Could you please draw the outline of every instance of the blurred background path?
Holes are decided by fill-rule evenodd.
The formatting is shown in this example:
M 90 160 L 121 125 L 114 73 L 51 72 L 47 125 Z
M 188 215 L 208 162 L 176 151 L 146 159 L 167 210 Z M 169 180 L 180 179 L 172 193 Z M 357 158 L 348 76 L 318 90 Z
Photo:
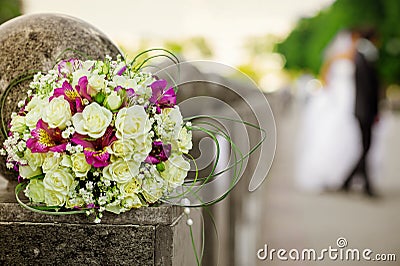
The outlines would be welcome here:
M 382 168 L 382 176 L 376 186 L 380 197 L 376 199 L 365 198 L 361 193 L 311 193 L 299 190 L 296 186 L 293 178 L 294 148 L 301 109 L 294 104 L 283 111 L 274 112 L 276 120 L 278 135 L 278 140 L 276 156 L 272 167 L 267 179 L 260 188 L 249 196 L 246 205 L 243 209 L 247 210 L 245 222 L 242 226 L 244 230 L 238 234 L 243 245 L 238 247 L 236 251 L 239 255 L 238 265 L 338 265 L 342 263 L 346 265 L 400 265 L 400 239 L 398 233 L 400 229 L 399 203 L 400 197 L 400 165 L 398 159 L 400 155 L 400 114 L 389 112 L 384 113 L 380 122 L 385 129 L 379 137 L 384 149 Z M 396 253 L 398 262 L 337 262 L 326 259 L 322 262 L 296 262 L 273 260 L 260 261 L 256 257 L 257 250 L 268 244 L 269 249 L 273 248 L 278 249 L 283 248 L 287 250 L 294 249 L 314 248 L 317 252 L 330 246 L 337 249 L 336 240 L 340 237 L 344 237 L 348 242 L 348 248 L 357 248 L 361 250 L 368 248 L 377 253 Z

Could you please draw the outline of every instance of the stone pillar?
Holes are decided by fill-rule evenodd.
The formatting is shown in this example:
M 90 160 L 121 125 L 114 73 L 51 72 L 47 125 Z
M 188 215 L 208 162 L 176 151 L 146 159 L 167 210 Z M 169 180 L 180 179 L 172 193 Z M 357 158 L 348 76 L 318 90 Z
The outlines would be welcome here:
M 83 214 L 59 216 L 44 215 L 25 210 L 16 203 L 0 202 L 0 265 L 12 265 L 16 264 L 29 265 L 161 265 L 197 265 L 193 250 L 188 226 L 182 208 L 178 207 L 165 205 L 158 207 L 141 208 L 118 215 L 110 213 L 105 214 L 100 224 L 95 224 Z M 192 210 L 191 217 L 194 221 L 192 227 L 194 232 L 196 247 L 200 247 L 200 232 L 201 224 L 198 210 Z

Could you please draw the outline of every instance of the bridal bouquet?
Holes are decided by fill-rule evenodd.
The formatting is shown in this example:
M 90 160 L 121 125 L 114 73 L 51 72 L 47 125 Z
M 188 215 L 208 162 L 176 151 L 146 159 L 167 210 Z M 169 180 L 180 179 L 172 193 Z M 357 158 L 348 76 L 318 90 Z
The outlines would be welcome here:
M 191 165 L 185 157 L 192 147 L 192 135 L 190 122 L 184 122 L 179 108 L 176 104 L 176 92 L 173 87 L 169 88 L 167 82 L 141 70 L 136 69 L 119 57 L 114 61 L 108 56 L 102 61 L 84 61 L 73 59 L 61 61 L 48 74 L 37 73 L 30 85 L 26 100 L 19 102 L 20 112 L 12 114 L 8 137 L 4 143 L 3 155 L 7 155 L 7 167 L 12 168 L 19 172 L 19 178 L 24 187 L 24 191 L 36 210 L 65 212 L 79 210 L 89 213 L 96 213 L 99 222 L 104 211 L 119 213 L 154 203 L 183 183 Z

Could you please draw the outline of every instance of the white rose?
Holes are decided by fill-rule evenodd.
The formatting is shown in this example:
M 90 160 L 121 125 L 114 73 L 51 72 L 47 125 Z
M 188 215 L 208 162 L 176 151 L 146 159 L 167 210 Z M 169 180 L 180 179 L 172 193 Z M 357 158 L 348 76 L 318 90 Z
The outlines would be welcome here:
M 93 138 L 99 138 L 103 136 L 107 128 L 112 120 L 112 115 L 111 111 L 101 106 L 97 103 L 93 102 L 84 109 L 82 113 L 76 113 L 72 118 L 72 122 L 76 132 L 83 135 L 88 135 Z
M 91 76 L 88 81 L 89 85 L 89 91 L 88 89 L 89 94 L 93 97 L 94 96 L 99 92 L 106 87 L 105 75 L 99 75 L 95 74 Z
M 46 106 L 43 111 L 43 121 L 47 123 L 48 123 L 49 127 L 52 128 L 58 128 L 62 130 L 66 128 L 66 123 L 70 120 L 72 115 L 69 103 L 62 97 L 64 96 L 60 96 L 52 99 Z
M 160 199 L 163 195 L 163 184 L 158 182 L 153 178 L 147 178 L 143 180 L 142 189 L 142 194 L 147 202 L 152 203 L 153 203 Z
M 25 117 L 25 122 L 26 124 L 29 128 L 31 130 L 35 128 L 38 121 L 42 118 L 42 114 L 45 107 L 48 103 L 48 99 L 42 99 L 37 96 L 34 96 L 30 101 L 24 110 L 28 111 L 28 112 Z
M 183 158 L 183 156 L 175 154 L 172 154 L 169 158 L 165 163 L 165 170 L 159 174 L 161 174 L 161 175 L 165 180 L 168 184 L 168 187 L 172 188 L 176 188 L 178 186 L 183 184 L 183 182 L 187 175 L 187 173 L 190 169 L 190 163 Z
M 131 181 L 134 177 L 138 175 L 139 171 L 140 163 L 132 160 L 126 161 L 125 161 L 121 159 L 115 162 L 114 162 L 107 166 L 103 169 L 103 174 L 104 178 L 119 183 L 125 183 Z
M 134 148 L 134 151 L 133 160 L 140 162 L 144 161 L 151 151 L 152 149 L 152 140 L 150 135 L 146 133 L 146 135 L 139 136 L 131 140 L 131 142 Z
M 30 149 L 26 149 L 24 153 L 24 157 L 27 161 L 29 165 L 32 169 L 36 169 L 41 167 L 46 157 L 46 154 L 42 153 L 32 153 Z
M 192 132 L 187 130 L 186 127 L 182 127 L 178 135 L 178 138 L 176 142 L 177 148 L 178 151 L 187 154 L 192 148 Z
M 149 134 L 139 136 L 133 139 L 119 140 L 114 141 L 112 145 L 109 148 L 109 153 L 112 154 L 112 160 L 114 161 L 119 158 L 123 158 L 128 160 L 132 159 L 138 162 L 143 162 L 146 158 L 150 152 L 152 148 L 152 140 Z
M 44 186 L 46 190 L 50 190 L 55 191 L 64 195 L 67 195 L 73 183 L 74 179 L 71 173 L 65 168 L 60 167 L 56 169 L 47 173 L 46 174 L 43 180 Z
M 18 132 L 23 133 L 27 128 L 27 126 L 25 120 L 26 118 L 24 116 L 20 116 L 16 115 L 18 116 L 14 116 L 11 121 L 11 131 L 14 132 Z
M 116 91 L 112 91 L 105 99 L 104 103 L 105 107 L 107 107 L 110 111 L 117 110 L 120 106 L 121 108 L 122 103 L 122 99 L 121 98 Z
M 31 179 L 26 189 L 27 193 L 27 195 L 31 201 L 38 203 L 44 202 L 45 198 L 45 190 L 43 182 L 43 180 L 35 179 L 32 180 Z
M 48 103 L 48 98 L 43 99 L 38 96 L 33 96 L 32 98 L 27 105 L 25 109 L 26 111 L 30 111 L 34 109 L 40 107 L 41 109 L 44 105 L 44 104 Z
M 24 178 L 26 178 L 28 179 L 38 175 L 43 174 L 40 168 L 41 167 L 33 169 L 28 165 L 24 165 L 26 166 L 19 165 L 19 175 Z
M 47 173 L 57 168 L 58 168 L 59 165 L 62 159 L 61 156 L 54 154 L 56 153 L 50 152 L 48 153 L 47 153 L 42 165 L 42 169 L 44 173 Z
M 113 82 L 114 82 L 116 86 L 120 86 L 126 89 L 131 88 L 135 89 L 137 82 L 133 79 L 129 79 L 123 76 L 114 76 L 113 78 Z
M 140 136 L 149 132 L 151 128 L 151 124 L 143 106 L 134 105 L 128 108 L 123 108 L 118 112 L 115 123 L 115 126 L 117 130 L 116 134 L 117 138 L 122 139 L 136 138 L 136 137 Z
M 79 178 L 86 177 L 87 175 L 87 174 L 91 168 L 91 167 L 92 166 L 87 163 L 85 155 L 82 153 L 76 153 L 71 156 L 72 165 L 72 169 L 77 177 L 81 177 Z
M 49 190 L 45 189 L 45 191 L 44 200 L 47 206 L 62 206 L 65 204 L 67 197 L 67 196 L 62 193 L 59 192 L 54 190 Z
M 156 115 L 155 117 L 157 121 L 157 127 L 156 129 L 162 140 L 168 142 L 173 140 L 178 135 L 183 123 L 183 119 L 178 106 L 173 107 L 175 108 L 163 108 L 161 114 Z

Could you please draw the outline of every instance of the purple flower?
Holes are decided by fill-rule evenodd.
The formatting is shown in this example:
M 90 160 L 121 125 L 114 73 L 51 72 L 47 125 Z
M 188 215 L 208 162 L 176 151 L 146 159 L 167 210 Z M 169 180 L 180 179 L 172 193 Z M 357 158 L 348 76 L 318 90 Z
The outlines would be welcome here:
M 49 127 L 47 123 L 40 119 L 37 124 L 35 129 L 32 130 L 31 134 L 33 138 L 28 139 L 26 144 L 29 149 L 34 153 L 45 153 L 50 151 L 55 152 L 62 152 L 66 150 L 67 141 L 61 137 L 61 130 L 58 128 L 53 129 Z
M 153 164 L 157 164 L 163 161 L 166 161 L 170 155 L 171 153 L 171 144 L 164 144 L 160 141 L 154 141 L 152 144 L 152 150 L 145 160 L 145 162 Z
M 102 167 L 109 165 L 110 154 L 107 151 L 107 147 L 109 146 L 117 139 L 111 127 L 108 127 L 105 133 L 101 138 L 97 139 L 92 139 L 87 136 L 76 133 L 72 137 L 71 142 L 77 145 L 80 145 L 84 147 L 84 153 L 88 164 L 92 165 L 97 168 Z
M 172 87 L 166 90 L 165 89 L 167 85 L 167 81 L 165 80 L 158 80 L 153 82 L 150 86 L 152 90 L 152 95 L 149 101 L 156 106 L 157 110 L 157 113 L 161 113 L 161 109 L 166 108 L 170 108 L 174 107 L 175 104 L 176 106 L 176 95 L 174 90 Z
M 127 67 L 128 66 L 123 66 L 117 73 L 118 76 L 120 76 L 126 71 Z

